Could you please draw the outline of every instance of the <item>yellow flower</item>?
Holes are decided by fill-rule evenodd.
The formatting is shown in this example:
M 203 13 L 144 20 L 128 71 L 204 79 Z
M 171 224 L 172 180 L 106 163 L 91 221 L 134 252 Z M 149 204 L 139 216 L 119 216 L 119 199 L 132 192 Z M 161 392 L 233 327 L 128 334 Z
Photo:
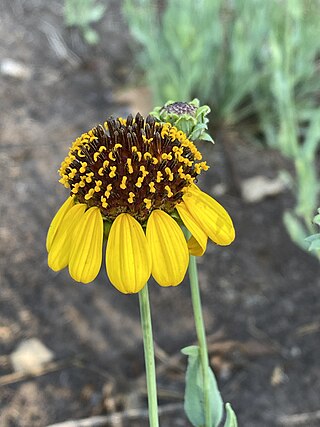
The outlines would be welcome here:
M 47 235 L 48 265 L 56 272 L 68 266 L 70 275 L 78 282 L 89 283 L 95 279 L 101 269 L 104 241 L 106 237 L 106 270 L 112 284 L 122 293 L 135 293 L 141 290 L 151 275 L 162 286 L 175 286 L 181 283 L 187 270 L 189 254 L 200 256 L 205 252 L 208 237 L 218 245 L 228 245 L 234 240 L 235 234 L 231 218 L 220 204 L 197 187 L 194 182 L 200 171 L 209 169 L 195 145 L 187 139 L 186 135 L 168 123 L 157 123 L 150 115 L 145 120 L 138 113 L 134 119 L 131 115 L 126 119 L 109 119 L 104 126 L 100 125 L 79 137 L 73 144 L 59 171 L 61 177 L 60 182 L 69 188 L 70 196 L 61 207 L 53 219 Z M 180 225 L 187 227 L 192 236 L 187 243 Z

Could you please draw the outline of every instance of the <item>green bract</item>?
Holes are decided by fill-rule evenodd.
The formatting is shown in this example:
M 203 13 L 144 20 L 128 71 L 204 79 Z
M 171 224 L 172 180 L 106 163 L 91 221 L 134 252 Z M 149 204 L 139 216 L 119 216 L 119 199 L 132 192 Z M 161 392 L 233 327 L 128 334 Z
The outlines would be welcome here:
M 200 140 L 205 140 L 213 143 L 213 140 L 207 132 L 209 119 L 205 117 L 210 113 L 211 109 L 206 105 L 200 106 L 200 101 L 196 98 L 189 102 L 177 102 L 170 100 L 163 106 L 156 107 L 150 114 L 152 115 L 161 122 L 168 122 L 177 127 L 178 129 L 183 131 L 191 141 Z

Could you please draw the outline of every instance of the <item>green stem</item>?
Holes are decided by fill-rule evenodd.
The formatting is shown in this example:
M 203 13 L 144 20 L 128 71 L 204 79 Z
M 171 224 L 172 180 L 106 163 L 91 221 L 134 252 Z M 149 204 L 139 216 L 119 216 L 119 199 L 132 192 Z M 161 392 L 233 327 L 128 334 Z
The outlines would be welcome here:
M 204 403 L 205 427 L 212 427 L 212 423 L 210 405 L 210 396 L 209 373 L 209 361 L 206 340 L 205 329 L 202 311 L 201 301 L 198 278 L 196 259 L 194 256 L 190 255 L 189 268 L 189 274 L 193 309 L 194 313 L 195 324 L 199 347 L 203 381 Z
M 148 290 L 148 284 L 146 284 L 144 288 L 139 292 L 139 300 L 142 330 L 143 334 L 143 340 L 146 372 L 147 390 L 148 396 L 149 418 L 150 427 L 159 427 L 158 414 L 157 391 L 156 381 L 155 364 L 153 340 L 151 317 Z

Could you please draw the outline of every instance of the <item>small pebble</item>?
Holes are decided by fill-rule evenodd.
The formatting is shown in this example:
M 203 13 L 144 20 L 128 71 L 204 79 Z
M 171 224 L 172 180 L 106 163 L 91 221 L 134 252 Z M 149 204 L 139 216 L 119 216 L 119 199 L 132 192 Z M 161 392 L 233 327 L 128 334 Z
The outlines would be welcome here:
M 31 69 L 22 63 L 9 58 L 6 58 L 1 61 L 0 66 L 0 72 L 2 75 L 14 78 L 21 80 L 26 80 L 30 79 L 32 74 Z
M 34 373 L 43 367 L 43 365 L 53 360 L 54 358 L 54 353 L 45 346 L 41 341 L 36 338 L 32 338 L 21 342 L 16 349 L 10 356 L 10 360 L 13 367 L 14 371 L 18 371 L 28 373 Z

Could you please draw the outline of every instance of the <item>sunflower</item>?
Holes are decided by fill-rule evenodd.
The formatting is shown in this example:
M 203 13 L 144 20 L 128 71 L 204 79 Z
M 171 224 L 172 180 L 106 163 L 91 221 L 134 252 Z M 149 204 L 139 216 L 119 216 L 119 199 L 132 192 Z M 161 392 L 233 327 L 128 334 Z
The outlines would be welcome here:
M 196 147 L 184 133 L 169 123 L 158 123 L 151 115 L 145 119 L 138 113 L 135 118 L 129 114 L 127 119 L 110 119 L 77 138 L 60 168 L 61 183 L 70 190 L 70 195 L 53 218 L 47 236 L 48 264 L 51 269 L 58 271 L 68 266 L 70 275 L 78 282 L 89 283 L 95 279 L 101 268 L 104 244 L 106 240 L 106 270 L 112 284 L 122 293 L 135 293 L 141 290 L 151 275 L 162 286 L 175 286 L 181 283 L 187 270 L 189 254 L 200 256 L 205 252 L 208 237 L 218 245 L 228 245 L 234 240 L 235 234 L 232 221 L 225 209 L 216 201 L 197 187 L 195 183 L 198 175 L 209 168 Z M 181 228 L 183 224 L 192 235 L 187 242 Z

